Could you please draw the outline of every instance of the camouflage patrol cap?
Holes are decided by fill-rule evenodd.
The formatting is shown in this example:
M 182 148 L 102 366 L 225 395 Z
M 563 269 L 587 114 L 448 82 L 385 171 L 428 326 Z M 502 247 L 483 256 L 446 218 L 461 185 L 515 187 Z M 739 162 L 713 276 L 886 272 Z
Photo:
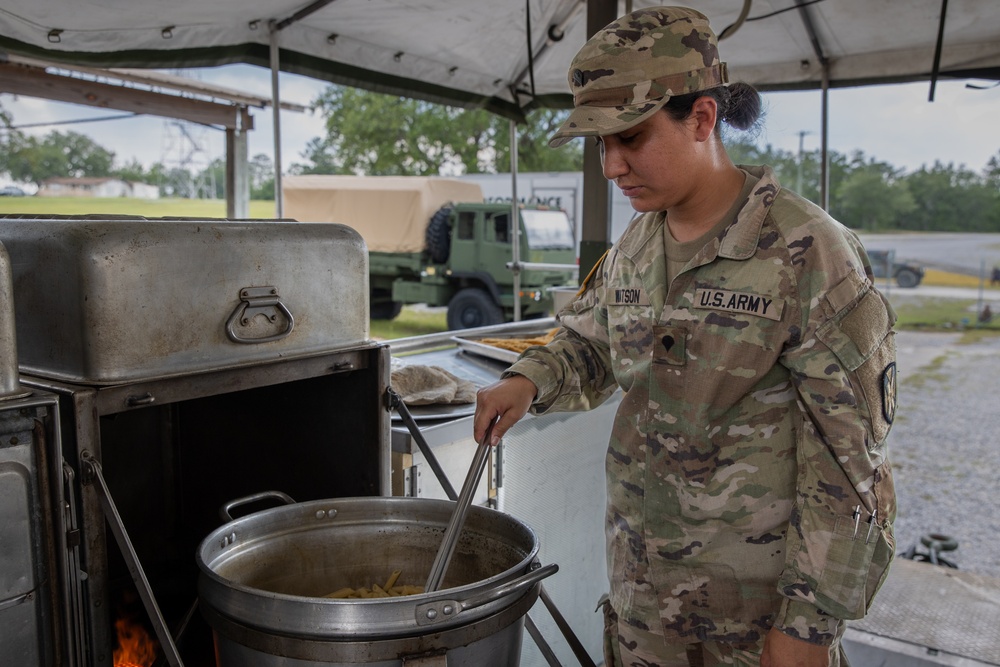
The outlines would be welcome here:
M 578 52 L 569 68 L 569 84 L 574 97 L 574 109 L 567 120 L 551 138 L 548 144 L 555 149 L 576 136 L 600 136 L 621 132 L 642 122 L 664 106 L 672 96 L 697 92 L 729 83 L 726 63 L 720 62 L 717 39 L 706 16 L 697 11 L 682 7 L 649 7 L 623 16 L 596 33 Z

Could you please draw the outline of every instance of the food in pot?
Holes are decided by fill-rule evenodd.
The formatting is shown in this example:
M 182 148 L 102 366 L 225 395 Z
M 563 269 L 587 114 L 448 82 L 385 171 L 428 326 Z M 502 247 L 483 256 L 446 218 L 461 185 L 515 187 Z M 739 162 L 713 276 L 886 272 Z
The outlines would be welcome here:
M 398 569 L 391 573 L 384 586 L 373 584 L 370 589 L 365 587 L 357 588 L 345 587 L 323 596 L 327 598 L 346 599 L 379 598 L 420 594 L 424 592 L 424 586 L 404 585 L 395 585 L 402 572 Z
M 477 342 L 515 352 L 520 353 L 532 346 L 540 346 L 551 342 L 559 328 L 552 329 L 543 335 L 529 338 L 497 337 L 489 337 L 477 339 Z

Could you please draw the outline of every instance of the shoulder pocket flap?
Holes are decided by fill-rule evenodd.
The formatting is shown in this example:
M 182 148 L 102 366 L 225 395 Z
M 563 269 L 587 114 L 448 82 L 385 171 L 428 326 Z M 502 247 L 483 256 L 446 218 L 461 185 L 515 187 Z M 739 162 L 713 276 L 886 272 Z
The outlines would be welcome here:
M 882 344 L 891 329 L 891 323 L 889 313 L 883 301 L 875 290 L 869 288 L 855 304 L 839 312 L 832 320 L 821 326 L 817 332 L 817 337 L 833 351 L 849 371 L 854 371 L 872 356 Z

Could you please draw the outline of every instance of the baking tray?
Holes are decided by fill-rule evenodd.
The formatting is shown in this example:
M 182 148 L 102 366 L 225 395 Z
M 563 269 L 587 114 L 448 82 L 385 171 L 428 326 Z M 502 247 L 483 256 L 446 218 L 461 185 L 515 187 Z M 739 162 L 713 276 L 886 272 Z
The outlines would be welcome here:
M 468 404 L 442 404 L 420 405 L 408 405 L 407 408 L 414 420 L 418 422 L 458 418 L 473 415 L 475 411 L 476 403 Z M 402 418 L 397 411 L 393 411 L 391 417 L 393 423 L 402 423 Z
M 533 338 L 547 334 L 553 327 L 549 326 L 532 331 L 520 331 L 516 333 L 505 334 L 501 333 L 460 335 L 452 336 L 451 340 L 462 350 L 469 353 L 510 364 L 514 363 L 519 357 L 521 353 L 478 342 L 481 339 L 486 338 L 509 339 L 516 339 Z

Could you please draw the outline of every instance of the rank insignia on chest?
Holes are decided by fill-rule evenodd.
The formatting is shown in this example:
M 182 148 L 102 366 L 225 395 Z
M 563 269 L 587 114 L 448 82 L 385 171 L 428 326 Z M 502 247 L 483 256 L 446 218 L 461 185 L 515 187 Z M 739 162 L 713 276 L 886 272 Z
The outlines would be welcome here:
M 612 300 L 610 305 L 632 305 L 649 306 L 649 301 L 645 292 L 642 288 L 631 287 L 625 288 L 613 288 L 611 291 Z
M 711 288 L 702 288 L 696 290 L 693 308 L 707 309 L 749 314 L 777 321 L 781 319 L 783 302 L 774 298 L 750 293 Z

